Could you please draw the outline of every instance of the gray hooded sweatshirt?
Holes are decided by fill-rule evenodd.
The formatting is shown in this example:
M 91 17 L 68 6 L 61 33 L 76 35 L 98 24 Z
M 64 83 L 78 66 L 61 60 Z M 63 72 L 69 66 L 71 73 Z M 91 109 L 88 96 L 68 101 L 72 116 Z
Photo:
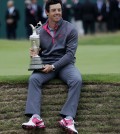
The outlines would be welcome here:
M 54 32 L 54 36 L 52 35 L 51 34 L 50 30 L 48 26 L 48 21 L 40 27 L 37 30 L 38 33 L 40 37 L 40 46 L 41 50 L 39 54 L 41 57 L 44 65 L 45 64 L 51 64 L 55 66 L 55 69 L 59 69 L 69 64 L 74 64 L 75 62 L 75 55 L 78 43 L 78 35 L 77 31 L 74 26 L 70 23 L 62 19 L 56 24 L 56 26 Z

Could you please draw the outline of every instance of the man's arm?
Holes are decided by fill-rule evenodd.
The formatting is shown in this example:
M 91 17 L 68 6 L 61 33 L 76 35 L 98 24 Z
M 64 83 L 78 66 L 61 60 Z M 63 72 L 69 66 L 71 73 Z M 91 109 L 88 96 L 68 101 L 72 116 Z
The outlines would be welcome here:
M 73 29 L 69 35 L 67 39 L 67 40 L 66 44 L 67 42 L 66 47 L 66 53 L 61 59 L 57 61 L 53 64 L 55 68 L 56 69 L 60 68 L 70 63 L 74 60 L 74 58 L 76 51 L 78 43 L 78 34 L 76 30 L 77 29 Z

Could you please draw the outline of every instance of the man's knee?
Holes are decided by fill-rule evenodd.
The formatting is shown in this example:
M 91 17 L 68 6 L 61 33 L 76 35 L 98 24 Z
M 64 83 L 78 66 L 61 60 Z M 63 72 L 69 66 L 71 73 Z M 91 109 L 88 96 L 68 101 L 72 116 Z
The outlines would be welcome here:
M 73 81 L 76 83 L 79 83 L 77 84 L 82 85 L 82 79 L 80 75 L 79 77 L 75 77 Z
M 81 86 L 82 84 L 82 80 L 81 76 L 77 76 L 73 77 L 70 81 L 69 79 L 68 82 L 69 80 L 68 85 L 75 86 L 76 85 Z
M 29 78 L 29 83 L 33 83 L 37 84 L 42 85 L 41 81 L 37 74 L 32 74 Z

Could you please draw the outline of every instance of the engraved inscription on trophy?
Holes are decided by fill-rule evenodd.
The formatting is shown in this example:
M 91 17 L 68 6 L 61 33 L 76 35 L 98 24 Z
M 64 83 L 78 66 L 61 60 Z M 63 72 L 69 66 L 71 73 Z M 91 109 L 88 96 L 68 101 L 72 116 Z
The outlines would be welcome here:
M 33 32 L 32 35 L 31 34 L 29 38 L 31 42 L 31 46 L 32 52 L 33 50 L 36 55 L 31 57 L 31 61 L 29 67 L 28 71 L 29 70 L 30 71 L 35 70 L 39 70 L 43 69 L 44 65 L 43 65 L 41 57 L 38 55 L 40 48 L 40 37 L 37 33 L 36 31 L 36 27 L 34 27 L 31 23 L 30 25 L 31 27 Z M 40 21 L 38 24 L 41 25 Z

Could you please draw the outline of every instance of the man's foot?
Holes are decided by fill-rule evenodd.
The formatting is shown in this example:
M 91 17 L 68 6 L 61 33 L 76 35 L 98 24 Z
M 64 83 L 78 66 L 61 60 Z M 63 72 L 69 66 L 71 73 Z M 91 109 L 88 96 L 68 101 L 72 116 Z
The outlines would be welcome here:
M 23 123 L 22 126 L 22 128 L 28 130 L 36 128 L 44 129 L 45 127 L 43 120 L 38 117 L 40 116 L 33 115 L 29 120 L 27 123 Z
M 66 118 L 62 119 L 60 122 L 59 120 L 59 125 L 63 128 L 69 133 L 67 134 L 78 134 L 78 132 L 75 128 L 74 124 L 74 120 L 70 119 L 67 119 Z

